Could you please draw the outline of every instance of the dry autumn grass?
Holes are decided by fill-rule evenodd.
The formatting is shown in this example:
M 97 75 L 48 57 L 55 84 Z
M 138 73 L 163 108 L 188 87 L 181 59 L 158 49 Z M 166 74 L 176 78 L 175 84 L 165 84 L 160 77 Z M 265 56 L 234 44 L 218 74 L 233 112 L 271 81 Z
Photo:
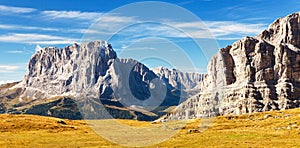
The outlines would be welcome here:
M 197 129 L 201 121 L 200 119 L 194 120 L 189 120 L 187 125 L 182 126 L 177 129 L 171 129 L 178 133 L 166 141 L 149 147 L 300 147 L 300 108 L 283 111 L 275 111 L 238 116 L 228 116 L 216 117 L 207 130 L 197 133 L 189 133 L 189 129 Z M 28 115 L 6 115 L 0 115 L 0 147 L 122 147 L 117 144 L 112 143 L 104 139 L 94 132 L 91 123 L 96 124 L 102 124 L 104 128 L 112 126 L 107 120 L 97 121 L 76 121 L 38 116 Z M 160 124 L 152 124 L 148 122 L 143 122 L 131 120 L 116 120 L 117 122 L 138 128 L 147 128 L 162 125 Z M 116 128 L 112 128 L 106 131 L 116 135 L 127 135 L 120 129 Z M 142 137 L 147 134 L 151 135 L 151 132 L 136 134 L 137 137 Z M 169 126 L 174 126 L 179 124 L 168 122 Z M 130 139 L 116 139 L 121 141 L 132 140 Z

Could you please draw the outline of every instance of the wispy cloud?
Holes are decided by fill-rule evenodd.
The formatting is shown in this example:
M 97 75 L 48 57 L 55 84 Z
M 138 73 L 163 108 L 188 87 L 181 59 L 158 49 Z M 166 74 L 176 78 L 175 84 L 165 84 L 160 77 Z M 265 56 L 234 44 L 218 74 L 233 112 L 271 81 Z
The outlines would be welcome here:
M 68 38 L 57 36 L 48 35 L 42 34 L 28 34 L 12 33 L 8 33 L 10 34 L 2 35 L 0 37 L 0 42 L 8 42 L 21 43 L 38 44 L 46 44 L 50 45 L 61 44 L 71 44 L 78 41 L 77 40 L 77 39 Z
M 7 52 L 7 53 L 16 54 L 33 54 L 33 52 L 28 50 L 10 50 L 8 51 Z
M 138 21 L 136 17 L 130 16 L 125 16 L 113 14 L 109 14 L 111 15 L 104 15 L 101 17 L 100 18 L 98 21 L 101 22 L 119 23 L 128 23 L 135 22 L 137 23 Z
M 268 27 L 267 26 L 266 24 L 255 24 L 243 23 L 228 21 L 208 21 L 204 23 L 209 27 L 210 30 L 215 36 L 220 37 L 230 35 L 243 36 L 247 35 L 249 36 L 258 34 Z
M 36 15 L 43 18 L 52 19 L 60 19 L 67 22 L 85 22 L 89 24 L 93 24 L 91 28 L 87 29 L 79 25 L 68 28 L 55 28 L 32 26 L 28 26 L 9 24 L 0 24 L 0 29 L 7 30 L 29 30 L 35 33 L 8 33 L 0 36 L 0 42 L 12 42 L 48 45 L 61 44 L 70 44 L 79 41 L 79 39 L 75 39 L 67 36 L 63 37 L 55 35 L 49 35 L 45 33 L 36 35 L 35 30 L 52 32 L 70 33 L 89 34 L 88 36 L 97 38 L 98 39 L 102 37 L 101 35 L 112 35 L 118 34 L 124 37 L 128 36 L 130 39 L 135 38 L 139 38 L 147 36 L 153 37 L 188 38 L 214 38 L 222 40 L 229 40 L 238 39 L 246 35 L 250 36 L 258 34 L 267 27 L 265 24 L 258 24 L 244 23 L 232 21 L 215 21 L 193 22 L 177 22 L 173 20 L 157 22 L 158 24 L 162 23 L 167 25 L 156 25 L 143 24 L 137 17 L 131 16 L 124 16 L 116 14 L 108 14 L 100 12 L 65 11 L 50 10 L 48 11 L 41 11 L 31 8 L 13 7 L 0 5 L 0 12 L 8 9 L 15 10 L 15 13 L 28 13 L 36 11 Z M 22 51 L 13 51 L 16 53 L 20 53 Z M 133 27 L 128 27 L 128 25 L 133 25 Z
M 110 22 L 110 24 L 116 23 L 120 23 L 131 22 L 135 20 L 135 18 L 134 17 L 130 17 L 113 14 L 109 14 L 100 12 L 91 12 L 73 11 L 62 11 L 52 10 L 50 11 L 42 11 L 41 14 L 44 17 L 48 19 L 70 19 L 83 20 L 96 21 L 98 20 L 102 22 Z
M 182 22 L 184 23 L 179 22 L 175 22 L 171 23 L 173 27 L 183 30 L 182 34 L 177 34 L 177 37 L 187 37 L 187 35 L 189 35 L 194 38 L 210 38 L 214 36 L 218 39 L 227 40 L 231 40 L 233 35 L 235 38 L 239 38 L 247 35 L 249 36 L 258 34 L 264 29 L 266 29 L 267 25 L 265 24 L 256 24 L 244 23 L 229 21 L 205 21 L 203 22 Z
M 256 17 L 252 18 L 247 18 L 241 20 L 243 21 L 263 21 L 268 19 L 269 18 L 259 17 Z
M 28 43 L 34 44 L 49 45 L 64 45 L 69 44 L 78 43 L 78 41 L 71 39 L 67 39 L 67 38 L 63 40 L 55 40 L 41 41 L 31 41 Z
M 0 29 L 11 30 L 35 30 L 50 31 L 59 31 L 62 29 L 54 28 L 43 27 L 29 26 L 16 25 L 8 24 L 0 24 Z
M 9 50 L 11 51 L 7 51 L 7 53 L 17 54 L 24 53 L 24 51 L 22 50 Z
M 267 25 L 263 24 L 256 24 L 244 23 L 229 21 L 207 21 L 203 22 L 166 22 L 162 24 L 150 24 L 144 23 L 138 24 L 134 26 L 125 28 L 116 34 L 124 37 L 128 36 L 130 38 L 153 37 L 190 38 L 213 38 L 225 40 L 229 40 L 238 39 L 245 36 L 253 36 L 259 34 L 263 30 L 267 28 Z M 102 22 L 98 26 L 104 26 L 107 24 Z M 96 28 L 100 28 L 98 32 L 103 31 L 101 27 L 94 27 Z M 111 28 L 106 31 L 114 30 L 114 28 Z M 110 27 L 117 25 L 115 24 Z
M 52 10 L 50 11 L 42 11 L 41 13 L 44 17 L 54 19 L 73 19 L 88 20 L 92 20 L 97 19 L 103 15 L 103 13 L 95 12 L 89 12 L 73 11 L 60 11 Z
M 0 11 L 3 15 L 4 12 L 4 14 L 11 13 L 17 14 L 30 13 L 35 11 L 37 10 L 33 8 L 17 7 L 2 5 L 0 5 Z
M 35 52 L 32 50 L 26 49 L 26 47 L 23 47 L 23 49 L 9 50 L 8 49 L 6 53 L 15 54 L 32 54 Z
M 100 33 L 96 30 L 93 30 L 85 28 L 76 28 L 76 26 L 75 26 L 71 28 L 53 28 L 47 27 L 29 26 L 18 25 L 6 24 L 0 24 L 0 29 L 2 30 L 9 31 L 13 30 L 14 31 L 41 31 L 52 32 L 69 33 L 77 33 L 81 34 L 90 33 Z
M 267 24 L 258 24 L 242 23 L 230 21 L 207 21 L 203 22 L 169 22 L 165 24 L 170 24 L 170 26 L 163 25 L 153 26 L 146 24 L 137 25 L 132 28 L 125 28 L 124 33 L 136 35 L 136 32 L 142 32 L 143 35 L 157 36 L 170 37 L 176 37 L 183 38 L 187 37 L 200 38 L 212 38 L 211 34 L 217 38 L 226 39 L 227 35 L 229 40 L 234 36 L 238 38 L 248 35 L 255 35 L 261 32 L 262 30 L 267 28 Z M 112 34 L 117 28 L 121 28 L 132 22 L 138 22 L 132 17 L 116 16 L 108 17 L 109 16 L 101 18 L 100 22 L 95 24 L 92 28 L 88 29 L 78 28 L 67 29 L 55 28 L 48 28 L 32 26 L 10 25 L 4 24 L 0 24 L 0 29 L 21 30 L 36 30 L 62 32 L 67 32 L 87 34 Z M 61 41 L 59 43 L 55 40 L 54 44 L 61 44 L 66 43 Z M 46 36 L 47 39 L 53 39 L 53 36 Z M 35 35 L 42 38 L 40 39 L 45 39 L 45 36 Z M 15 34 L 15 36 L 22 36 L 22 34 Z M 59 37 L 55 37 L 56 39 Z M 1 35 L 0 38 L 1 41 Z
M 19 65 L 0 65 L 0 72 L 3 73 L 7 73 L 22 69 L 25 69 L 23 68 Z
M 178 5 L 185 5 L 190 4 L 194 2 L 194 0 L 189 0 L 187 1 L 179 2 Z
M 134 47 L 124 46 L 124 45 L 120 48 L 125 49 L 128 51 L 129 50 L 159 50 L 159 49 L 152 47 Z

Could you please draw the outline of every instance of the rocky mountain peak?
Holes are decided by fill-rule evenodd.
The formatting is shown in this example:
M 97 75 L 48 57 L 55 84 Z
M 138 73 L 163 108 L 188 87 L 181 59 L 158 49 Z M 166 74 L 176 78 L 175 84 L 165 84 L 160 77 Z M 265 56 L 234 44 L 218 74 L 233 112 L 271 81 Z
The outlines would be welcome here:
M 59 49 L 55 47 L 46 47 L 37 52 L 32 56 L 28 65 L 28 70 L 26 75 L 23 81 L 24 92 L 22 96 L 24 98 L 32 97 L 33 98 L 47 98 L 51 96 L 67 94 L 75 94 L 81 90 L 92 91 L 91 88 L 102 80 L 98 78 L 105 76 L 112 59 L 113 60 L 117 58 L 116 52 L 112 48 L 112 47 L 108 42 L 104 41 L 95 41 L 86 43 L 80 45 L 76 44 Z M 36 89 L 38 88 L 44 88 L 42 89 Z
M 243 114 L 247 113 L 300 107 L 300 43 L 300 20 L 298 12 L 279 19 L 270 25 L 269 29 L 264 31 L 259 35 L 255 37 L 245 37 L 237 41 L 230 46 L 220 49 L 218 53 L 212 57 L 207 68 L 208 74 L 201 84 L 202 88 L 199 94 L 188 99 L 177 108 L 168 118 L 172 119 L 193 118 L 198 118 L 210 116 L 234 114 Z
M 298 48 L 300 48 L 300 31 L 299 33 L 300 27 L 300 12 L 296 12 L 298 13 L 294 13 L 282 18 L 280 18 L 275 21 L 269 26 L 268 30 L 263 31 L 261 35 L 260 36 L 261 38 L 271 42 L 277 43 L 290 44 L 297 47 Z
M 204 78 L 205 74 L 196 73 L 182 72 L 179 70 L 172 68 L 174 69 L 169 69 L 165 67 L 160 66 L 153 69 L 151 70 L 168 84 L 170 84 L 173 88 L 187 90 L 195 90 L 199 91 L 200 89 L 199 85 L 200 83 Z

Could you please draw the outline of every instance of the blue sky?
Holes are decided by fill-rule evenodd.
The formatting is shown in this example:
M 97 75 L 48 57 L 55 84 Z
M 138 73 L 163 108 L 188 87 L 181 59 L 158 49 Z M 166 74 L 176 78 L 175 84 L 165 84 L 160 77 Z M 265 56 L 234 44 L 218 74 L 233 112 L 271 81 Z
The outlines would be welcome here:
M 260 33 L 263 29 L 267 29 L 268 25 L 278 18 L 300 10 L 300 2 L 297 0 L 284 1 L 280 0 L 266 1 L 262 0 L 234 0 L 230 1 L 226 0 L 188 0 L 184 1 L 174 0 L 167 0 L 161 1 L 174 4 L 185 9 L 201 19 L 197 20 L 193 19 L 187 19 L 186 12 L 180 8 L 175 10 L 164 9 L 163 5 L 151 9 L 152 11 L 146 9 L 147 6 L 136 8 L 132 11 L 125 5 L 140 1 L 126 0 L 115 0 L 111 1 L 103 0 L 75 0 L 69 1 L 53 0 L 49 1 L 33 0 L 0 0 L 0 83 L 21 80 L 26 72 L 27 64 L 31 56 L 35 53 L 36 47 L 54 46 L 61 47 L 84 40 L 101 39 L 106 38 L 108 33 L 111 37 L 109 41 L 118 53 L 120 57 L 130 57 L 143 62 L 150 67 L 155 67 L 160 65 L 172 68 L 177 68 L 183 71 L 194 71 L 205 72 L 208 59 L 217 51 L 219 47 L 224 47 L 245 36 L 255 36 Z M 149 12 L 155 19 L 155 23 L 135 23 L 141 21 Z M 113 34 L 113 30 L 125 24 L 135 24 L 120 30 L 117 34 Z M 201 49 L 199 50 L 195 40 L 201 43 Z M 208 28 L 203 34 L 203 24 Z M 213 45 L 216 38 L 218 46 Z M 92 35 L 96 28 L 96 35 Z M 212 34 L 207 36 L 207 31 Z M 118 9 L 123 6 L 123 10 Z M 190 69 L 192 64 L 193 70 Z

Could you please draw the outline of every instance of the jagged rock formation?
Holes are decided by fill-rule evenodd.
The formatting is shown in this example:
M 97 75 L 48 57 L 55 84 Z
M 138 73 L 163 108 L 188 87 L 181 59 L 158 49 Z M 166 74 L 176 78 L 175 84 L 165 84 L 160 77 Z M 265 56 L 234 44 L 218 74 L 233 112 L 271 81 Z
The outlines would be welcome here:
M 200 85 L 205 76 L 205 74 L 196 73 L 192 73 L 182 72 L 176 69 L 170 69 L 163 67 L 158 67 L 151 70 L 161 79 L 167 84 L 168 84 L 168 88 L 175 91 L 177 90 L 181 90 L 181 95 L 185 97 L 184 98 L 193 96 L 194 95 L 200 91 L 201 89 Z
M 106 88 L 109 82 L 107 81 L 107 71 L 113 59 L 117 59 L 117 56 L 110 45 L 107 42 L 97 41 L 95 42 L 91 42 L 80 46 L 76 44 L 60 49 L 47 47 L 34 54 L 29 63 L 28 71 L 23 81 L 23 87 L 24 91 L 21 97 L 23 99 L 43 99 L 58 95 L 67 95 L 76 96 L 77 94 L 98 95 L 96 91 L 104 91 L 97 88 Z
M 36 52 L 31 58 L 28 66 L 28 70 L 22 82 L 14 86 L 19 92 L 12 98 L 8 99 L 7 93 L 0 94 L 0 113 L 26 113 L 68 118 L 72 119 L 89 118 L 100 118 L 104 114 L 103 109 L 105 109 L 111 113 L 113 117 L 119 118 L 149 120 L 155 119 L 164 114 L 163 110 L 168 107 L 178 105 L 182 100 L 187 98 L 180 93 L 188 91 L 197 84 L 201 79 L 200 75 L 195 74 L 195 79 L 192 74 L 185 76 L 180 72 L 176 70 L 176 77 L 163 77 L 157 75 L 151 70 L 141 63 L 132 59 L 119 59 L 109 43 L 102 41 L 95 41 L 80 45 L 74 44 L 61 49 L 53 47 L 47 47 Z M 183 91 L 177 85 L 173 87 L 174 82 L 179 84 L 179 80 L 185 82 L 188 80 Z M 79 111 L 85 112 L 80 116 Z M 192 82 L 197 79 L 197 82 Z
M 300 18 L 300 13 L 295 13 L 277 20 L 269 26 L 269 29 L 264 31 L 259 35 L 255 37 L 246 37 L 225 48 L 220 49 L 218 53 L 212 58 L 208 66 L 208 74 L 201 85 L 203 89 L 199 94 L 189 99 L 185 102 L 178 106 L 176 110 L 166 118 L 172 119 L 195 118 L 209 116 L 247 113 L 273 110 L 295 108 L 300 107 Z

